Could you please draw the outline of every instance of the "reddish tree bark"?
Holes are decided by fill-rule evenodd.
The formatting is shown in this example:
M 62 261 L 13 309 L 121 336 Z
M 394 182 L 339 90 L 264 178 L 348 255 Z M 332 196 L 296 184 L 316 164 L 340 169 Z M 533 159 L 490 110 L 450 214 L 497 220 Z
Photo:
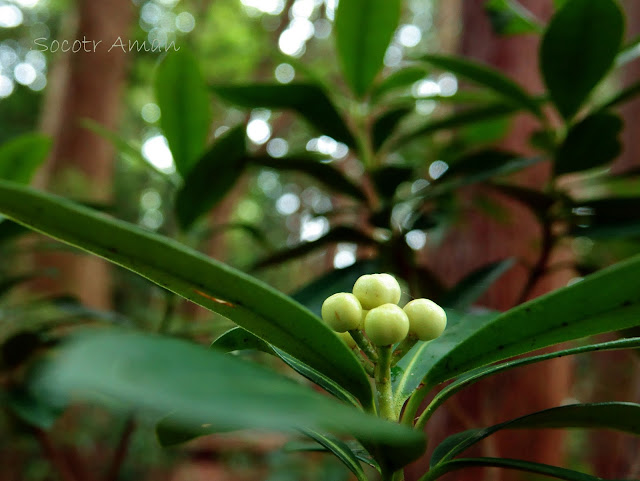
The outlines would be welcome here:
M 498 310 L 508 310 L 517 303 L 529 276 L 528 266 L 534 265 L 539 258 L 541 247 L 541 228 L 533 215 L 521 205 L 496 195 L 492 197 L 510 217 L 505 224 L 490 218 L 475 206 L 474 197 L 480 191 L 469 188 L 462 197 L 465 213 L 464 221 L 450 232 L 437 251 L 429 254 L 428 263 L 448 284 L 453 285 L 467 273 L 490 262 L 512 257 L 524 261 L 504 275 L 479 303 Z M 450 400 L 446 409 L 433 418 L 430 430 L 431 449 L 446 436 L 459 431 L 493 424 L 531 412 L 559 405 L 568 397 L 571 383 L 571 360 L 562 359 L 528 367 L 481 382 Z M 489 64 L 505 73 L 533 93 L 542 91 L 537 58 L 539 36 L 499 37 L 493 33 L 483 9 L 484 2 L 462 2 L 462 38 L 459 50 L 461 55 Z M 478 448 L 475 454 L 525 459 L 562 466 L 564 459 L 564 434 L 559 431 L 531 431 L 527 432 L 506 432 L 493 437 Z M 525 154 L 530 153 L 528 138 L 537 125 L 530 117 L 520 116 L 516 120 L 507 138 L 500 147 Z M 541 188 L 549 175 L 548 166 L 538 166 L 515 177 L 514 181 L 533 188 Z M 572 273 L 566 271 L 543 277 L 531 292 L 534 296 L 566 284 Z M 529 0 L 520 2 L 542 19 L 547 20 L 552 13 L 550 1 Z M 484 475 L 493 480 L 524 480 L 527 475 L 501 470 L 485 470 Z M 456 473 L 449 478 L 460 481 L 480 479 L 481 471 L 469 470 Z
M 79 192 L 69 192 L 69 173 L 80 173 L 83 185 L 80 190 L 83 198 L 104 202 L 109 199 L 114 151 L 108 142 L 82 127 L 81 119 L 90 119 L 110 129 L 116 129 L 122 108 L 121 94 L 126 82 L 127 54 L 120 48 L 109 49 L 119 37 L 126 39 L 133 22 L 133 7 L 130 0 L 112 0 L 108 2 L 81 0 L 77 4 L 77 12 L 69 13 L 66 20 L 67 28 L 71 35 L 65 38 L 73 43 L 74 39 L 100 42 L 94 50 L 92 42 L 87 51 L 63 54 L 55 59 L 41 122 L 43 131 L 53 137 L 54 143 L 52 154 L 37 183 L 65 195 L 78 196 Z M 35 288 L 50 293 L 75 293 L 86 305 L 105 309 L 110 303 L 108 264 L 98 258 L 60 253 L 40 255 L 37 260 L 39 267 L 54 267 L 60 274 L 54 281 L 40 281 Z

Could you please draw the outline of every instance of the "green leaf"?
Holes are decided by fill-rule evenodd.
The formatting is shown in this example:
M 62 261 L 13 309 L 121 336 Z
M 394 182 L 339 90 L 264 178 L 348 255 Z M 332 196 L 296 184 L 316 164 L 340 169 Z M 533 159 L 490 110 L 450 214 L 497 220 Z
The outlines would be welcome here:
M 368 479 L 361 466 L 357 456 L 355 454 L 346 443 L 335 437 L 318 432 L 307 428 L 304 433 L 331 452 L 355 475 L 358 481 L 367 481 Z
M 298 373 L 310 380 L 330 393 L 339 399 L 346 402 L 358 406 L 357 400 L 347 391 L 342 388 L 336 383 L 322 374 L 279 349 L 271 345 L 247 331 L 237 326 L 223 334 L 212 343 L 211 347 L 219 351 L 228 352 L 253 349 L 273 355 L 279 358 Z
M 65 406 L 61 405 L 55 406 L 46 399 L 37 397 L 23 388 L 13 388 L 7 392 L 4 400 L 8 407 L 21 419 L 28 424 L 45 430 L 50 429 L 61 414 L 63 413 Z
M 199 67 L 198 62 L 193 54 L 183 48 L 178 52 L 169 53 L 157 70 L 155 85 L 156 98 L 161 111 L 160 125 L 167 140 L 174 159 L 177 170 L 183 177 L 187 175 L 205 150 L 212 119 L 212 114 L 207 86 Z
M 490 0 L 485 3 L 484 8 L 489 18 L 494 32 L 500 35 L 517 35 L 537 33 L 541 33 L 543 29 L 536 17 L 528 10 L 515 0 Z
M 565 119 L 570 120 L 582 106 L 595 86 L 599 83 L 612 66 L 621 44 L 624 28 L 624 17 L 617 3 L 612 0 L 568 0 L 553 17 L 543 38 L 540 53 L 541 70 L 552 101 Z
M 461 176 L 481 174 L 493 170 L 498 169 L 519 157 L 516 153 L 495 149 L 484 149 L 476 151 L 469 152 L 450 162 L 448 169 L 441 177 L 446 178 L 452 176 Z
M 371 94 L 372 101 L 376 101 L 385 95 L 399 89 L 406 89 L 413 85 L 416 82 L 424 78 L 427 74 L 427 69 L 421 66 L 409 66 L 396 71 L 385 78 L 376 86 L 374 88 Z
M 357 279 L 362 275 L 375 273 L 381 270 L 379 261 L 377 259 L 369 260 L 359 261 L 352 265 L 343 269 L 339 269 L 333 270 L 309 283 L 293 294 L 292 297 L 317 315 L 321 316 L 321 308 L 324 301 L 330 296 L 338 292 L 350 292 Z
M 592 352 L 598 352 L 631 349 L 636 349 L 640 348 L 640 338 L 630 338 L 576 347 L 505 362 L 495 365 L 482 367 L 469 372 L 461 376 L 441 390 L 436 395 L 427 407 L 422 417 L 429 418 L 437 408 L 443 404 L 448 398 L 470 385 L 482 379 L 505 371 L 532 364 L 552 359 Z
M 376 119 L 372 127 L 372 142 L 374 150 L 378 151 L 389 137 L 391 137 L 398 126 L 407 116 L 416 110 L 412 107 L 400 107 L 388 111 Z
M 431 481 L 437 479 L 447 473 L 460 469 L 476 467 L 495 467 L 509 469 L 543 475 L 568 481 L 602 481 L 602 478 L 600 478 L 575 471 L 567 469 L 543 464 L 513 459 L 495 458 L 464 458 L 454 460 L 440 465 L 423 477 L 420 481 Z
M 640 197 L 611 197 L 579 201 L 575 201 L 571 213 L 571 235 L 578 236 L 585 236 L 598 239 L 606 239 L 635 236 L 640 235 Z
M 451 289 L 444 296 L 440 301 L 440 305 L 463 311 L 467 309 L 479 298 L 507 271 L 515 264 L 514 259 L 510 258 L 486 265 L 470 273 Z
M 640 94 L 640 81 L 637 81 L 619 91 L 611 98 L 603 103 L 603 105 L 597 111 L 601 111 L 615 107 L 632 100 Z
M 447 309 L 447 326 L 443 334 L 435 340 L 428 342 L 418 342 L 392 369 L 392 378 L 394 397 L 394 403 L 398 412 L 405 402 L 421 384 L 432 365 L 447 354 L 448 350 L 457 344 L 458 340 L 469 337 L 489 324 L 499 315 L 495 312 L 489 312 L 481 314 L 468 314 L 462 315 L 458 312 Z
M 549 409 L 530 414 L 486 428 L 470 430 L 456 434 L 445 440 L 434 450 L 431 460 L 431 465 L 435 466 L 453 458 L 478 442 L 503 429 L 517 429 L 582 428 L 609 429 L 640 435 L 640 405 L 632 403 L 611 402 L 609 403 L 579 404 L 568 405 Z
M 7 219 L 0 218 L 0 243 L 3 243 L 30 232 L 30 231 L 21 225 L 11 221 Z
M 362 97 L 370 88 L 376 76 L 383 66 L 384 57 L 399 22 L 402 6 L 402 0 L 345 0 L 339 3 L 335 20 L 336 45 L 338 56 L 346 82 L 358 97 Z
M 493 119 L 500 118 L 514 114 L 518 110 L 514 106 L 500 103 L 468 109 L 434 120 L 430 120 L 413 130 L 405 134 L 401 135 L 391 143 L 389 150 L 394 150 L 410 142 L 433 134 L 436 132 L 447 129 L 453 129 Z
M 332 191 L 350 196 L 357 200 L 363 201 L 366 200 L 366 196 L 360 187 L 339 170 L 330 164 L 321 162 L 322 157 L 315 156 L 310 154 L 302 154 L 298 155 L 293 155 L 281 158 L 275 158 L 265 155 L 249 157 L 248 162 L 253 165 L 270 168 L 283 172 L 298 172 L 308 175 Z
M 329 245 L 343 242 L 348 243 L 354 243 L 360 245 L 375 245 L 375 241 L 369 236 L 358 229 L 346 226 L 338 226 L 333 229 L 318 239 L 313 241 L 305 242 L 294 247 L 278 251 L 259 261 L 252 268 L 253 270 L 266 268 L 305 256 L 317 249 Z
M 318 318 L 286 296 L 254 278 L 205 256 L 174 241 L 77 205 L 63 199 L 27 188 L 0 181 L 0 213 L 33 229 L 97 255 L 137 273 L 179 295 L 230 319 L 259 337 L 282 349 L 335 381 L 357 397 L 366 407 L 371 404 L 371 388 L 365 372 L 351 351 Z
M 616 58 L 615 63 L 616 67 L 621 67 L 632 61 L 636 60 L 640 55 L 640 36 L 636 36 L 629 42 L 622 47 Z
M 518 84 L 502 73 L 483 64 L 458 57 L 439 55 L 427 55 L 421 58 L 421 59 L 437 67 L 451 72 L 479 85 L 487 88 L 493 91 L 514 106 L 527 110 L 539 117 L 543 115 L 541 111 L 539 102 L 530 95 Z
M 321 133 L 325 134 L 336 140 L 344 143 L 350 147 L 354 147 L 356 143 L 354 138 L 345 122 L 325 92 L 319 86 L 312 84 L 255 84 L 251 85 L 226 86 L 218 85 L 213 87 L 214 92 L 223 99 L 236 105 L 247 108 L 265 108 L 281 110 L 292 110 L 302 117 Z
M 640 293 L 635 287 L 640 280 L 640 256 L 637 256 L 587 277 L 582 281 L 527 302 L 499 316 L 487 323 L 478 323 L 476 327 L 450 336 L 443 335 L 429 344 L 422 356 L 421 367 L 427 385 L 434 385 L 481 366 L 552 345 L 601 333 L 623 329 L 640 324 Z
M 313 441 L 290 441 L 283 446 L 283 452 L 328 452 L 328 450 L 325 446 Z M 354 454 L 358 460 L 369 465 L 379 471 L 380 468 L 376 461 L 371 456 L 360 444 L 355 441 L 347 441 L 346 444 Z
M 52 143 L 51 139 L 43 135 L 37 134 L 25 134 L 0 145 L 0 179 L 8 180 L 19 183 L 25 184 L 29 184 L 37 170 L 47 158 L 51 149 Z
M 622 119 L 616 114 L 605 112 L 598 112 L 587 117 L 571 127 L 564 142 L 559 148 L 555 157 L 554 166 L 556 175 L 560 175 L 585 170 L 603 165 L 612 161 L 621 153 L 622 147 L 619 137 L 623 127 Z
M 194 222 L 221 201 L 232 188 L 243 173 L 246 162 L 245 125 L 240 125 L 230 130 L 217 139 L 209 149 L 189 171 L 185 178 L 184 183 L 176 195 L 175 205 L 177 218 L 181 226 L 185 230 L 192 226 Z
M 170 338 L 110 329 L 83 333 L 76 336 L 56 350 L 56 355 L 49 357 L 31 387 L 32 391 L 53 400 L 73 398 L 98 402 L 155 416 L 171 413 L 173 419 L 185 428 L 200 427 L 205 430 L 209 424 L 228 430 L 248 428 L 287 431 L 314 429 L 349 434 L 371 441 L 381 441 L 412 452 L 424 448 L 423 435 L 396 424 L 387 422 L 335 401 L 261 366 L 190 343 Z

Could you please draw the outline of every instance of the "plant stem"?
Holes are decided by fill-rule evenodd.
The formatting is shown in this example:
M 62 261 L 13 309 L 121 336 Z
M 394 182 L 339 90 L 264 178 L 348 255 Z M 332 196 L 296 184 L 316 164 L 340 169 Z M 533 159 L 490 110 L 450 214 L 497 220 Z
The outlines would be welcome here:
M 418 410 L 422 404 L 429 390 L 428 385 L 422 384 L 411 396 L 405 408 L 402 418 L 401 423 L 408 426 L 413 426 Z M 416 428 L 418 427 L 416 423 Z
M 414 347 L 418 340 L 407 337 L 405 340 L 400 343 L 393 353 L 393 357 L 391 363 L 392 368 L 399 361 Z
M 106 478 L 107 481 L 117 481 L 122 466 L 126 458 L 127 453 L 129 449 L 131 440 L 136 426 L 134 417 L 131 414 L 127 419 L 114 454 L 114 456 Z
M 539 257 L 536 263 L 532 269 L 516 305 L 518 305 L 526 301 L 535 286 L 545 273 L 547 264 L 549 260 L 555 241 L 552 231 L 551 221 L 547 218 L 545 218 L 542 224 L 542 243 Z
M 390 372 L 392 350 L 392 346 L 380 346 L 378 349 L 378 361 L 376 365 L 375 374 L 376 390 L 378 399 L 379 413 L 380 417 L 397 423 L 397 417 L 394 406 Z
M 368 339 L 364 336 L 360 330 L 357 329 L 348 331 L 356 343 L 371 361 L 376 362 L 378 359 L 378 355 L 374 347 Z
M 75 475 L 74 475 L 63 456 L 57 450 L 51 441 L 48 435 L 43 429 L 33 427 L 33 430 L 39 443 L 45 458 L 47 458 L 54 469 L 63 481 L 76 481 Z

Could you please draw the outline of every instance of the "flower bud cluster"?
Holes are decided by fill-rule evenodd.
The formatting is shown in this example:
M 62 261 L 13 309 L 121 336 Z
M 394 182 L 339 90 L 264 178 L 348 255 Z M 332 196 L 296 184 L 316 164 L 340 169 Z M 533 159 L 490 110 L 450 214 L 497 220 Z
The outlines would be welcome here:
M 362 330 L 375 346 L 389 346 L 400 342 L 407 338 L 425 341 L 430 341 L 441 335 L 447 325 L 446 312 L 438 305 L 429 299 L 414 299 L 400 309 L 401 290 L 397 280 L 389 274 L 374 274 L 361 276 L 354 285 L 352 293 L 337 293 L 326 299 L 322 307 L 322 317 L 325 323 L 336 332 L 353 348 L 352 344 L 346 337 L 352 338 L 347 331 Z

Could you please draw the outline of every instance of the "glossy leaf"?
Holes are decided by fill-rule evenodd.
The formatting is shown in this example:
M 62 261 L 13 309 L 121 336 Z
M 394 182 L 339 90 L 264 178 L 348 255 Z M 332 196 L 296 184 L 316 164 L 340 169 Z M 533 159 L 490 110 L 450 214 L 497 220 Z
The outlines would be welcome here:
M 640 435 L 640 405 L 632 403 L 611 402 L 609 403 L 579 404 L 568 405 L 549 409 L 530 414 L 486 428 L 470 430 L 456 434 L 445 440 L 434 450 L 431 460 L 431 465 L 434 466 L 453 458 L 478 442 L 503 429 L 519 429 L 582 428 L 610 429 L 633 434 Z
M 350 196 L 357 200 L 363 201 L 366 200 L 366 196 L 360 187 L 339 170 L 332 165 L 320 161 L 319 157 L 308 154 L 300 154 L 279 158 L 275 158 L 265 155 L 249 157 L 248 161 L 253 165 L 263 167 L 271 168 L 281 172 L 296 172 L 308 175 L 327 188 L 332 191 Z
M 482 174 L 488 171 L 498 169 L 519 157 L 516 153 L 495 149 L 484 149 L 477 151 L 469 152 L 450 162 L 448 168 L 442 176 L 443 179 L 453 176 L 461 176 L 477 174 Z
M 463 311 L 467 309 L 479 298 L 507 271 L 515 264 L 514 259 L 511 258 L 491 263 L 473 271 L 462 279 L 459 283 L 446 293 L 440 301 L 440 305 Z
M 376 86 L 374 88 L 371 95 L 373 101 L 376 101 L 387 94 L 399 89 L 406 89 L 413 85 L 416 82 L 426 77 L 427 73 L 427 69 L 421 66 L 410 66 L 397 70 L 385 78 Z
M 405 118 L 415 110 L 413 107 L 401 107 L 387 111 L 383 115 L 376 119 L 372 127 L 372 142 L 374 150 L 378 151 L 389 137 L 391 137 L 398 126 Z
M 171 413 L 174 420 L 184 427 L 214 425 L 227 430 L 250 428 L 283 431 L 314 429 L 350 434 L 372 441 L 380 441 L 412 451 L 425 446 L 422 434 L 379 419 L 317 393 L 261 366 L 180 340 L 125 331 L 101 330 L 76 336 L 56 350 L 56 355 L 48 358 L 31 387 L 32 391 L 53 400 L 73 398 L 98 402 L 123 409 L 140 411 L 153 416 Z
M 33 394 L 22 388 L 15 388 L 7 391 L 4 401 L 8 407 L 21 419 L 30 425 L 46 430 L 50 429 L 61 414 L 63 413 L 65 406 L 61 405 L 56 406 L 45 399 L 35 397 Z
M 319 86 L 312 84 L 255 84 L 251 85 L 225 86 L 219 85 L 213 87 L 214 92 L 223 99 L 236 105 L 247 108 L 265 108 L 281 110 L 292 110 L 301 116 L 321 133 L 325 134 L 351 147 L 355 146 L 355 140 L 348 127 L 325 92 Z
M 433 364 L 438 359 L 445 356 L 450 348 L 456 344 L 458 339 L 469 337 L 489 324 L 497 317 L 498 313 L 492 311 L 481 314 L 463 314 L 447 309 L 447 326 L 443 334 L 435 340 L 428 342 L 418 342 L 392 369 L 392 379 L 394 395 L 394 402 L 398 413 L 405 402 L 424 381 L 425 376 Z M 429 386 L 436 384 L 432 382 Z
M 376 191 L 382 198 L 391 200 L 394 196 L 396 191 L 401 184 L 410 180 L 411 180 L 414 174 L 414 168 L 402 165 L 387 165 L 376 169 L 371 172 L 371 177 L 376 189 Z M 388 228 L 389 223 L 385 222 L 384 227 Z
M 29 184 L 37 170 L 47 158 L 51 149 L 52 143 L 51 139 L 41 134 L 26 134 L 10 140 L 0 145 L 0 179 L 2 179 L 24 184 Z
M 183 177 L 187 175 L 205 150 L 212 118 L 212 114 L 207 86 L 199 67 L 197 59 L 183 47 L 180 51 L 168 54 L 157 70 L 155 85 L 156 98 L 161 111 L 160 125 L 171 150 L 177 170 Z
M 304 433 L 332 453 L 355 475 L 358 481 L 367 481 L 368 479 L 361 466 L 357 456 L 355 454 L 345 442 L 333 436 L 327 435 L 307 428 Z
M 347 391 L 342 388 L 336 383 L 330 379 L 279 349 L 271 345 L 242 328 L 236 327 L 223 334 L 212 343 L 211 347 L 219 351 L 226 352 L 230 352 L 242 350 L 256 350 L 273 355 L 279 358 L 289 366 L 304 377 L 310 380 L 333 395 L 337 398 L 348 403 L 356 405 L 358 404 L 354 397 Z
M 582 281 L 527 302 L 499 316 L 485 324 L 478 324 L 477 329 L 470 329 L 455 336 L 442 336 L 431 343 L 425 351 L 421 364 L 426 376 L 424 381 L 431 386 L 478 367 L 538 349 L 566 341 L 606 332 L 610 332 L 635 326 L 640 324 L 640 293 L 635 287 L 640 280 L 640 256 L 637 256 L 587 277 Z
M 313 441 L 303 442 L 305 441 L 293 441 L 286 443 L 283 447 L 283 451 L 288 452 L 328 452 L 328 450 L 325 446 Z M 365 449 L 355 441 L 347 441 L 346 444 L 354 454 L 358 460 L 369 465 L 379 471 L 380 469 L 377 463 Z
M 555 174 L 560 175 L 585 170 L 606 164 L 614 160 L 622 152 L 622 146 L 619 137 L 623 127 L 622 119 L 616 114 L 605 112 L 598 112 L 587 117 L 571 127 L 564 142 L 558 149 L 554 163 Z
M 336 45 L 338 56 L 345 80 L 352 90 L 358 97 L 362 97 L 370 88 L 376 76 L 383 66 L 384 57 L 400 19 L 402 0 L 345 0 L 340 2 L 336 13 L 335 24 Z
M 514 459 L 496 458 L 464 458 L 450 461 L 439 466 L 420 479 L 420 481 L 431 481 L 437 479 L 450 472 L 465 468 L 482 467 L 494 467 L 508 469 L 530 473 L 539 474 L 558 479 L 569 481 L 602 481 L 602 478 L 600 478 L 564 468 Z
M 627 237 L 640 235 L 640 197 L 611 197 L 579 201 L 575 201 L 571 214 L 571 234 L 575 236 L 585 236 L 600 239 Z
M 556 200 L 554 197 L 534 189 L 530 189 L 516 185 L 495 182 L 489 184 L 490 187 L 498 192 L 519 202 L 533 211 L 538 217 L 542 217 L 554 204 Z
M 541 70 L 552 101 L 565 119 L 569 120 L 575 115 L 587 99 L 591 92 L 602 79 L 612 66 L 621 44 L 624 27 L 624 17 L 617 3 L 612 0 L 568 0 L 553 17 L 543 38 L 540 54 Z
M 318 249 L 328 245 L 342 242 L 353 243 L 360 245 L 374 245 L 375 241 L 366 234 L 355 228 L 344 226 L 338 226 L 333 229 L 318 239 L 313 241 L 305 242 L 291 248 L 281 250 L 274 253 L 261 260 L 254 265 L 252 269 L 261 269 L 305 256 Z
M 542 27 L 533 14 L 519 3 L 515 0 L 489 0 L 484 7 L 492 26 L 494 32 L 500 35 L 516 35 L 538 33 L 542 33 Z
M 205 214 L 224 198 L 227 193 L 232 189 L 242 174 L 246 163 L 245 126 L 241 125 L 221 135 L 189 171 L 182 186 L 176 196 L 175 205 L 177 218 L 182 228 L 186 230 L 201 216 Z
M 640 338 L 629 338 L 582 346 L 571 348 L 505 362 L 495 365 L 482 367 L 469 372 L 461 376 L 437 393 L 433 399 L 428 405 L 425 411 L 421 417 L 429 418 L 437 408 L 443 404 L 448 398 L 470 385 L 482 379 L 505 371 L 532 364 L 552 359 L 585 353 L 632 349 L 636 349 L 640 348 Z
M 0 243 L 3 243 L 30 232 L 30 231 L 21 225 L 7 219 L 0 218 Z
M 354 355 L 318 318 L 283 294 L 245 274 L 207 257 L 174 241 L 82 207 L 60 198 L 9 183 L 0 181 L 0 213 L 33 229 L 97 255 L 137 273 L 175 293 L 228 318 L 263 339 L 280 348 L 321 372 L 351 392 L 367 407 L 371 402 L 371 389 L 366 374 Z
M 616 67 L 620 67 L 625 65 L 630 62 L 636 60 L 640 55 L 640 36 L 636 36 L 629 42 L 623 46 L 617 56 L 615 61 Z
M 391 143 L 390 150 L 397 149 L 407 143 L 433 134 L 439 131 L 449 129 L 453 129 L 492 119 L 501 118 L 514 114 L 518 108 L 505 104 L 499 103 L 468 109 L 448 115 L 444 117 L 429 121 L 407 133 L 401 135 Z
M 427 55 L 421 58 L 421 59 L 441 69 L 446 70 L 477 84 L 492 90 L 506 101 L 515 106 L 529 111 L 537 116 L 542 116 L 540 108 L 539 102 L 530 95 L 518 84 L 502 73 L 486 65 L 473 61 L 464 58 L 440 55 Z

